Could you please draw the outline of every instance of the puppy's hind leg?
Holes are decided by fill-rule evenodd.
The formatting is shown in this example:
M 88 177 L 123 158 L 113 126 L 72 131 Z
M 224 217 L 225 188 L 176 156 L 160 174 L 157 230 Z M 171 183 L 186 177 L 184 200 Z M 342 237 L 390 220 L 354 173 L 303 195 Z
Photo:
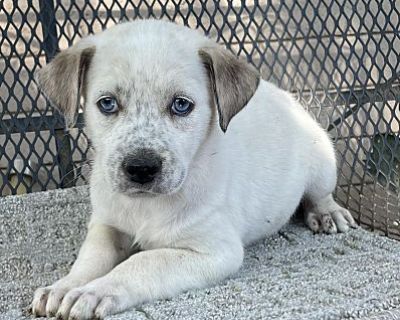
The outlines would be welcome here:
M 346 232 L 351 228 L 357 228 L 357 225 L 349 211 L 338 204 L 333 198 L 332 194 L 336 185 L 336 162 L 333 149 L 327 148 L 328 144 L 326 144 L 319 158 L 317 155 L 313 160 L 317 162 L 313 167 L 312 176 L 306 192 L 304 201 L 305 207 L 305 222 L 312 231 L 329 233 Z

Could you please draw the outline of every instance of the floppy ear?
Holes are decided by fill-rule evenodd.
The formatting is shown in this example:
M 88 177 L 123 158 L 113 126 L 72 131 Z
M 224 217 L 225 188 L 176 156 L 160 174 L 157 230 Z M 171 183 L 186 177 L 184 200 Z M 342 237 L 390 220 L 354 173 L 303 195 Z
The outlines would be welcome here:
M 251 98 L 256 90 L 260 80 L 259 72 L 247 62 L 234 56 L 231 52 L 219 46 L 213 47 L 206 47 L 199 50 L 199 54 L 208 72 L 215 103 L 217 107 L 219 115 L 219 122 L 221 129 L 225 132 L 231 119 L 241 110 L 242 110 Z
M 80 99 L 85 89 L 85 76 L 90 64 L 92 58 L 95 52 L 95 47 L 78 48 L 74 46 L 61 52 L 49 63 L 37 72 L 36 77 L 36 81 L 44 94 L 56 108 L 58 108 L 65 118 L 67 127 L 71 126 L 75 123 L 77 114 L 80 104 Z

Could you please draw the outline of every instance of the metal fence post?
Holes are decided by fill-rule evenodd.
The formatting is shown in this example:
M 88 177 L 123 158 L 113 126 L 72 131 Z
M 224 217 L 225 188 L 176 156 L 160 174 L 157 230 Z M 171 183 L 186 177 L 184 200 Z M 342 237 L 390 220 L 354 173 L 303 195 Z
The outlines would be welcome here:
M 53 0 L 39 0 L 40 8 L 39 18 L 41 22 L 43 37 L 43 41 L 42 45 L 46 56 L 46 62 L 51 61 L 59 50 L 56 25 L 56 16 L 54 2 Z M 68 132 L 63 128 L 61 129 L 57 129 L 51 130 L 55 137 L 57 152 L 57 159 L 60 177 L 60 188 L 69 187 L 73 186 L 75 180 L 73 166 L 70 136 Z M 58 111 L 54 109 L 53 115 L 59 122 L 64 120 Z

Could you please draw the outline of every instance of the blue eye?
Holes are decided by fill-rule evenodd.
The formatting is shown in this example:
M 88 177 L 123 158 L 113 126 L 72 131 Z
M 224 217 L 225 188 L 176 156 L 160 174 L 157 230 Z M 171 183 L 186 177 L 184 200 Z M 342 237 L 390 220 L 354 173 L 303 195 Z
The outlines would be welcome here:
M 186 98 L 180 97 L 176 97 L 178 98 L 175 98 L 171 106 L 171 112 L 176 115 L 179 116 L 185 116 L 187 115 L 193 110 L 194 104 L 193 102 Z
M 116 99 L 112 97 L 103 97 L 98 100 L 97 105 L 101 112 L 102 112 L 106 114 L 111 114 L 117 112 L 119 108 Z

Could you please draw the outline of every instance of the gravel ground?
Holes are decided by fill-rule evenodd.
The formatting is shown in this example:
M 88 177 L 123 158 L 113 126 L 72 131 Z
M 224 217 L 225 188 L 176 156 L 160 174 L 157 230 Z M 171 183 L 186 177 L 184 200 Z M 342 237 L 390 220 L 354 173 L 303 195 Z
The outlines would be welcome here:
M 209 289 L 189 291 L 171 300 L 158 301 L 110 318 L 115 319 L 303 319 L 400 319 L 400 243 L 360 229 L 334 236 L 314 235 L 301 225 L 291 224 L 284 228 L 279 234 L 265 239 L 248 248 L 243 266 L 237 275 Z M 72 189 L 0 198 L 0 319 L 30 319 L 24 312 L 36 287 L 51 283 L 68 272 L 86 232 L 85 228 L 90 209 L 88 191 L 86 186 Z

